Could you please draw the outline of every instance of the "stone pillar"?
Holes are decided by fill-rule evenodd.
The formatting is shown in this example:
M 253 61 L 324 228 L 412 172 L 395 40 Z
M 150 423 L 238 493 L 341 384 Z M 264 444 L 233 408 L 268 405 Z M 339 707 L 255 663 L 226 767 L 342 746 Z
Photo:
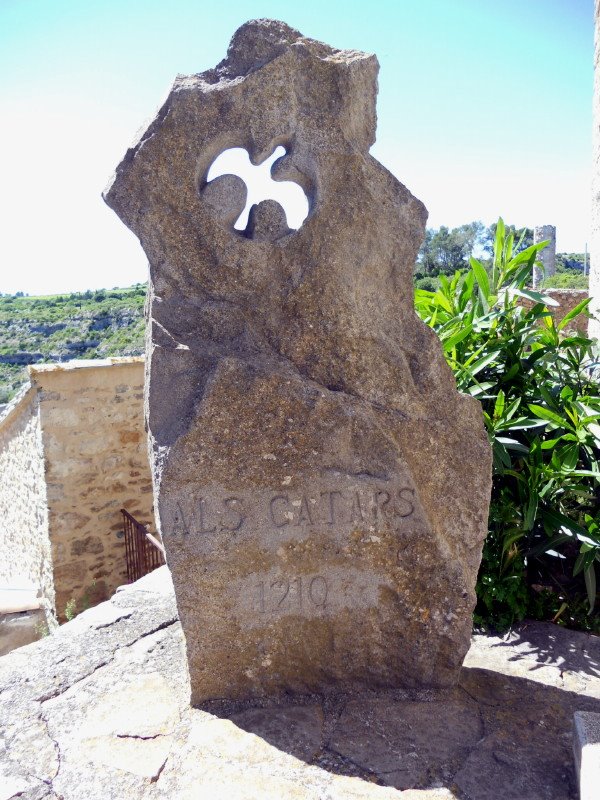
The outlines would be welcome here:
M 544 278 L 555 274 L 556 242 L 556 227 L 551 225 L 543 225 L 534 228 L 534 243 L 550 240 L 549 243 L 545 249 L 540 252 L 539 260 L 544 268 L 534 267 L 533 280 L 533 288 L 537 287 Z
M 236 31 L 224 62 L 199 76 L 179 77 L 158 117 L 121 164 L 104 198 L 140 238 L 150 261 L 149 350 L 146 395 L 157 513 L 186 640 L 193 702 L 377 687 L 449 686 L 455 682 L 470 641 L 477 571 L 486 530 L 491 482 L 491 454 L 478 401 L 458 393 L 437 337 L 414 313 L 412 271 L 427 219 L 425 207 L 368 153 L 375 139 L 376 57 L 315 42 L 278 21 L 255 20 Z M 230 174 L 207 181 L 211 165 L 224 147 L 246 146 L 253 164 L 263 163 L 282 142 L 288 151 L 272 168 L 273 178 L 297 183 L 312 200 L 308 218 L 297 232 L 288 229 L 283 207 L 270 198 L 252 207 L 246 231 L 233 227 L 248 197 L 243 180 Z
M 590 312 L 600 318 L 600 0 L 595 1 L 595 71 L 593 101 L 593 149 L 592 182 L 591 234 L 590 257 L 589 288 L 591 299 Z M 600 319 L 595 320 L 591 319 L 589 325 L 589 336 L 600 339 Z

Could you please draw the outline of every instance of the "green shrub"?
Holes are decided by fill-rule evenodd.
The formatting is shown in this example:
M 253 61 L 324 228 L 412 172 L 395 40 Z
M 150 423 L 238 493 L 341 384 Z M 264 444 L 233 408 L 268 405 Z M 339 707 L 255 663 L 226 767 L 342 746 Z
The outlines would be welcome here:
M 67 621 L 70 621 L 74 619 L 78 612 L 77 607 L 77 603 L 75 598 L 71 598 L 67 603 L 64 611 L 64 615 Z
M 439 280 L 435 277 L 420 277 L 415 280 L 415 288 L 433 292 L 437 291 L 439 287 Z
M 542 288 L 557 288 L 580 289 L 588 289 L 589 285 L 589 278 L 580 272 L 569 271 L 567 272 L 556 273 L 552 276 L 545 278 L 541 283 Z
M 556 324 L 547 308 L 556 302 L 528 289 L 535 260 L 543 245 L 534 245 L 514 255 L 518 247 L 500 219 L 497 228 L 494 253 L 489 274 L 480 262 L 471 257 L 469 270 L 457 273 L 450 279 L 442 275 L 438 291 L 415 290 L 416 308 L 423 320 L 437 331 L 460 390 L 480 399 L 493 454 L 493 484 L 489 524 L 477 586 L 476 625 L 503 629 L 526 615 L 553 620 L 600 631 L 598 616 L 593 613 L 596 599 L 596 562 L 600 560 L 600 386 L 589 374 L 594 355 L 592 341 L 580 335 L 563 335 L 570 320 L 587 309 L 586 299 Z M 517 303 L 521 296 L 533 301 L 533 307 L 525 310 Z

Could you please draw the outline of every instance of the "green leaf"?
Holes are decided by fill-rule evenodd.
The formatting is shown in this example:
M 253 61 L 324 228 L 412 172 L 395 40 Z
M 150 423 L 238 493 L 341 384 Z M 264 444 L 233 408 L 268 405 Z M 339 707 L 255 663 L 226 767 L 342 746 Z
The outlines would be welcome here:
M 478 383 L 464 389 L 466 393 L 474 397 L 476 397 L 486 392 L 495 385 L 493 382 L 484 382 Z
M 538 418 L 553 422 L 559 426 L 565 428 L 571 427 L 569 423 L 557 414 L 542 406 L 535 404 L 529 404 L 528 407 Z
M 469 370 L 472 376 L 477 374 L 491 363 L 497 358 L 497 354 L 493 351 L 479 359 L 469 366 Z
M 505 405 L 505 395 L 503 390 L 499 390 L 496 400 L 493 413 L 493 417 L 495 421 L 499 420 L 502 417 Z
M 519 296 L 547 306 L 552 306 L 556 307 L 560 304 L 552 298 L 541 294 L 532 290 L 521 289 L 512 287 L 511 292 Z M 545 313 L 544 316 L 548 316 Z
M 542 421 L 538 419 L 520 417 L 515 420 L 508 421 L 497 426 L 498 430 L 525 430 L 547 425 L 546 421 Z
M 507 437 L 497 437 L 497 441 L 501 442 L 507 450 L 512 450 L 519 453 L 527 455 L 529 452 L 529 448 L 518 441 L 514 439 Z
M 565 315 L 556 328 L 560 331 L 563 330 L 568 323 L 577 316 L 584 311 L 591 302 L 591 298 L 586 298 Z
M 572 540 L 572 537 L 564 534 L 558 534 L 545 541 L 542 542 L 528 550 L 526 554 L 533 557 L 538 556 L 567 542 Z
M 485 311 L 489 311 L 489 300 L 491 293 L 488 275 L 482 264 L 477 260 L 471 257 L 470 260 L 470 265 L 480 290 L 480 297 Z
M 595 605 L 596 597 L 596 577 L 594 564 L 593 562 L 587 566 L 584 571 L 584 577 L 587 593 L 589 605 L 589 610 L 588 614 L 592 613 Z
M 510 420 L 514 415 L 518 409 L 520 405 L 521 401 L 521 397 L 517 397 L 516 399 L 512 401 L 506 409 L 505 414 L 505 420 Z
M 583 527 L 570 518 L 561 513 L 556 509 L 547 507 L 542 509 L 541 513 L 544 520 L 548 522 L 553 530 L 557 531 L 562 528 L 565 528 L 578 536 L 582 536 L 589 540 L 587 529 Z
M 451 304 L 445 295 L 439 290 L 434 294 L 433 301 L 447 312 L 453 313 L 453 310 Z
M 529 498 L 526 509 L 524 519 L 524 526 L 526 530 L 531 530 L 535 521 L 538 505 L 539 498 L 536 492 L 532 492 Z
M 493 441 L 492 447 L 494 466 L 497 471 L 502 474 L 504 468 L 510 468 L 512 464 L 510 457 L 503 444 L 497 439 Z
M 558 437 L 560 438 L 549 439 L 542 441 L 541 448 L 545 450 L 552 449 L 561 441 L 562 441 L 562 437 Z
M 445 351 L 449 351 L 466 338 L 472 333 L 473 325 L 466 325 L 465 327 L 458 331 L 447 339 L 443 340 L 443 346 Z
M 520 367 L 520 363 L 515 363 L 508 370 L 503 377 L 503 382 L 507 382 L 517 375 L 519 371 Z M 520 403 L 520 398 L 518 398 L 518 399 Z
M 559 457 L 563 471 L 569 471 L 574 470 L 579 460 L 579 444 L 573 444 L 560 449 Z

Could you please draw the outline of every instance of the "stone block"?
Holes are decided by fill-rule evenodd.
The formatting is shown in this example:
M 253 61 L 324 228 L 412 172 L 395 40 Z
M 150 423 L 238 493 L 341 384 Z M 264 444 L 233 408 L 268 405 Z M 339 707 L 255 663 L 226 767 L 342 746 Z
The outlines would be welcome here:
M 71 541 L 71 556 L 79 556 L 85 554 L 96 554 L 104 552 L 104 546 L 99 536 L 88 536 L 83 539 Z
M 47 615 L 43 609 L 34 609 L 25 611 L 12 613 L 0 613 L 0 657 L 15 649 L 36 641 L 41 638 L 42 634 L 48 631 Z
M 574 713 L 573 749 L 579 783 L 580 800 L 597 800 L 600 792 L 600 713 L 580 711 Z

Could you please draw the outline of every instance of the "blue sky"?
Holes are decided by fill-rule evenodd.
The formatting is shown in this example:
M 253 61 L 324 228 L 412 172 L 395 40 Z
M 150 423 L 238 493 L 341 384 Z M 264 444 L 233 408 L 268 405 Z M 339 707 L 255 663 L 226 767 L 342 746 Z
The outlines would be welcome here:
M 0 233 L 0 292 L 45 293 L 127 285 L 146 279 L 146 261 L 138 242 L 101 200 L 100 193 L 138 128 L 154 113 L 176 73 L 200 72 L 222 59 L 232 32 L 248 18 L 275 17 L 335 46 L 376 52 L 381 65 L 378 105 L 378 139 L 372 151 L 429 208 L 431 227 L 454 226 L 477 219 L 490 223 L 500 214 L 516 225 L 556 224 L 558 250 L 582 250 L 589 236 L 593 22 L 593 0 L 431 0 L 262 2 L 179 0 L 0 0 L 0 96 L 3 123 L 0 129 Z

